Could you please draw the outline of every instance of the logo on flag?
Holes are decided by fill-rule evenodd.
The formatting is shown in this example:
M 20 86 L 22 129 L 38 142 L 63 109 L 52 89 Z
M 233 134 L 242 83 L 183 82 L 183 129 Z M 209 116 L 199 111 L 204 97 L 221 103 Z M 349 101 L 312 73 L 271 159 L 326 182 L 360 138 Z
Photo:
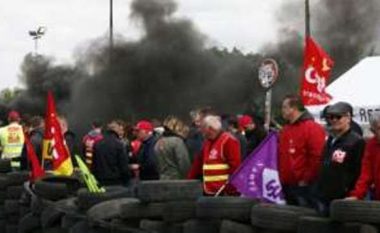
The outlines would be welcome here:
M 331 99 L 331 96 L 325 91 L 327 84 L 334 62 L 329 56 L 311 37 L 306 37 L 306 45 L 304 55 L 303 75 L 301 89 L 301 95 L 304 106 L 311 105 L 319 105 L 328 103 Z
M 263 141 L 258 148 L 254 150 L 244 162 L 231 177 L 230 182 L 243 196 L 257 198 L 272 203 L 285 204 L 284 196 L 282 192 L 282 187 L 280 183 L 277 165 L 277 147 L 278 137 L 275 132 L 270 132 L 268 136 Z

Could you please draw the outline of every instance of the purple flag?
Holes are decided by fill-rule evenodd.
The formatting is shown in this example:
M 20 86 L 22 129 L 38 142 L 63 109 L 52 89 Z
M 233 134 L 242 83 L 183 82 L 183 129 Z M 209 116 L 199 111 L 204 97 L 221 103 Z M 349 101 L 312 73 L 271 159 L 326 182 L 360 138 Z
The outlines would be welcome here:
M 277 166 L 277 159 L 278 137 L 275 132 L 270 132 L 260 145 L 249 155 L 231 177 L 230 181 L 243 196 L 257 198 L 272 203 L 285 204 L 285 202 L 279 177 Z

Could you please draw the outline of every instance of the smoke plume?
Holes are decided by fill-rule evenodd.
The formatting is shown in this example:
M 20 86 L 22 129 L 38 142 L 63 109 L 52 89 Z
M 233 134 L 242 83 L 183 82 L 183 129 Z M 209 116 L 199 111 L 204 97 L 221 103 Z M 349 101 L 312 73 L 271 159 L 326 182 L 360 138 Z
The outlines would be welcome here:
M 178 8 L 174 0 L 134 0 L 131 5 L 132 13 L 131 18 L 140 22 L 144 32 L 142 37 L 137 41 L 127 41 L 121 38 L 117 39 L 113 48 L 109 49 L 106 38 L 91 43 L 77 61 L 76 66 L 55 65 L 50 58 L 27 55 L 21 68 L 21 77 L 27 88 L 12 104 L 23 111 L 35 113 L 42 112 L 46 90 L 53 89 L 62 111 L 66 113 L 75 127 L 79 129 L 95 118 L 106 120 L 116 117 L 127 118 L 134 120 L 142 118 L 163 117 L 170 114 L 185 116 L 191 108 L 198 106 L 211 106 L 224 113 L 234 113 L 243 112 L 257 106 L 263 106 L 264 93 L 257 80 L 257 68 L 264 57 L 274 57 L 279 63 L 281 77 L 274 89 L 274 109 L 279 109 L 278 104 L 284 95 L 290 93 L 298 93 L 303 47 L 304 6 L 302 1 L 288 1 L 280 7 L 278 17 L 279 27 L 278 40 L 267 44 L 256 54 L 244 54 L 236 49 L 230 50 L 206 47 L 207 36 L 198 31 L 191 21 L 172 16 Z M 376 0 L 359 1 L 351 0 L 319 0 L 312 3 L 312 34 L 321 45 L 325 48 L 335 61 L 334 79 L 349 68 L 363 57 L 376 52 L 376 47 L 379 36 L 380 2 Z

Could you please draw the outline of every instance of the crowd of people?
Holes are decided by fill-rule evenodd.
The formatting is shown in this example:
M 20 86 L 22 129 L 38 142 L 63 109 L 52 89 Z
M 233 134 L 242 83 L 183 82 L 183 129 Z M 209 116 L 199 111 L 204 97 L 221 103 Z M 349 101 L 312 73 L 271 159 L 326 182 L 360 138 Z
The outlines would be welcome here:
M 70 129 L 65 116 L 59 117 L 62 132 L 71 155 L 80 154 L 91 171 L 101 185 L 128 185 L 135 180 L 153 180 L 202 179 L 205 195 L 239 195 L 238 191 L 227 182 L 229 178 L 241 164 L 255 149 L 266 136 L 266 131 L 256 118 L 250 115 L 234 115 L 224 116 L 218 115 L 210 108 L 193 110 L 190 114 L 192 121 L 190 126 L 176 116 L 169 116 L 161 122 L 157 120 L 140 120 L 130 128 L 123 120 L 114 119 L 104 125 L 99 121 L 93 121 L 91 130 L 79 141 Z M 281 111 L 286 124 L 279 130 L 278 164 L 279 174 L 287 204 L 316 208 L 322 215 L 328 215 L 329 207 L 332 200 L 344 198 L 348 200 L 364 199 L 380 199 L 380 168 L 380 114 L 374 114 L 369 121 L 374 137 L 365 140 L 360 126 L 353 121 L 353 108 L 349 103 L 339 102 L 325 108 L 321 114 L 326 124 L 320 125 L 304 107 L 298 96 L 288 95 L 283 99 Z M 18 112 L 12 110 L 8 116 L 8 124 L 0 128 L 1 159 L 11 159 L 14 169 L 26 170 L 30 168 L 24 144 L 24 131 L 28 135 L 41 163 L 49 170 L 48 164 L 42 159 L 44 124 L 43 117 L 36 116 L 21 124 L 22 119 Z

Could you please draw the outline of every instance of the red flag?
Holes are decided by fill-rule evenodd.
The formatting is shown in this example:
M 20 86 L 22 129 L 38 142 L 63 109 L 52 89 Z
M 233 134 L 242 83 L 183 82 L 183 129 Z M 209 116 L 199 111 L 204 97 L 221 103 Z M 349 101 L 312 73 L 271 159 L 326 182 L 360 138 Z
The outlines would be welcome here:
M 25 143 L 27 155 L 27 157 L 31 165 L 31 173 L 30 177 L 31 181 L 34 181 L 39 178 L 44 176 L 45 175 L 45 171 L 44 170 L 41 166 L 38 159 L 33 146 L 30 141 L 28 136 L 25 133 L 24 139 L 25 137 Z
M 73 167 L 70 154 L 63 136 L 60 124 L 57 117 L 55 105 L 53 95 L 49 90 L 47 97 L 47 104 L 45 120 L 45 127 L 43 149 L 43 158 L 46 160 L 52 160 L 53 169 L 56 174 L 70 176 L 73 172 Z
M 306 37 L 306 45 L 304 53 L 304 61 L 302 82 L 301 95 L 302 101 L 305 106 L 312 105 L 320 105 L 328 103 L 332 97 L 326 92 L 325 88 L 328 81 L 330 77 L 331 70 L 334 64 L 334 62 L 324 50 L 310 37 Z

